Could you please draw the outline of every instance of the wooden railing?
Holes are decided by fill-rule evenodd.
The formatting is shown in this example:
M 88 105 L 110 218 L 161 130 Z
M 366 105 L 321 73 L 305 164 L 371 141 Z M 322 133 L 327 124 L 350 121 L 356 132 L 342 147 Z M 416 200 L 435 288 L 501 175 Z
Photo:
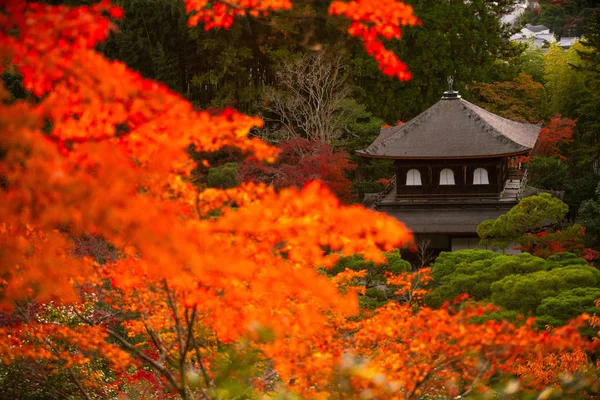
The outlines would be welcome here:
M 389 194 L 392 189 L 396 186 L 396 175 L 394 175 L 387 184 L 382 191 L 378 193 L 375 199 L 375 204 L 379 203 L 383 198 Z
M 524 175 L 526 174 L 526 170 L 514 169 L 510 169 L 508 173 L 508 179 L 513 180 L 521 180 Z
M 524 190 L 527 186 L 528 182 L 528 175 L 526 170 L 525 170 L 522 176 L 517 194 L 517 200 L 520 201 L 523 195 Z

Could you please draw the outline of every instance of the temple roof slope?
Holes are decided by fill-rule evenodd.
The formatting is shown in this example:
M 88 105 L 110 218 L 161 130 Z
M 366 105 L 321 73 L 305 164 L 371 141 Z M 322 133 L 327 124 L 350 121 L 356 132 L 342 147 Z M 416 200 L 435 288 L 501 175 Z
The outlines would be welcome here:
M 448 99 L 444 98 L 424 112 L 403 125 L 382 129 L 380 135 L 366 150 L 357 151 L 360 156 L 375 158 L 412 159 L 446 159 L 469 158 L 486 158 L 524 154 L 531 150 L 535 144 L 540 130 L 540 125 L 518 123 L 499 116 L 485 110 L 459 97 Z

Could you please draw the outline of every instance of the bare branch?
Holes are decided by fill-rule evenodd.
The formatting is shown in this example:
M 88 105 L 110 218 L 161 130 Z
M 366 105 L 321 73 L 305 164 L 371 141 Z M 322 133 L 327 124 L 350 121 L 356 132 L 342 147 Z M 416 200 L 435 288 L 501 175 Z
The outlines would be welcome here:
M 309 53 L 294 61 L 284 62 L 276 75 L 278 84 L 282 90 L 271 89 L 266 92 L 267 103 L 264 110 L 277 117 L 272 119 L 278 127 L 277 135 L 290 137 L 299 134 L 311 140 L 319 140 L 329 143 L 340 136 L 345 128 L 346 113 L 343 106 L 351 92 L 347 83 L 341 56 L 331 57 L 321 53 Z

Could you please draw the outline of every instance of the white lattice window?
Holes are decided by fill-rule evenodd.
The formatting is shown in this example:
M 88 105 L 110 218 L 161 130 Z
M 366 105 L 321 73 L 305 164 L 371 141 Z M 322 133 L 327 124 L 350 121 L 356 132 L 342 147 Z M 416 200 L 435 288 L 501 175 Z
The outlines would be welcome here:
M 485 185 L 489 184 L 489 182 L 488 173 L 486 169 L 482 168 L 478 168 L 474 170 L 473 183 L 475 185 Z
M 420 172 L 416 169 L 410 169 L 407 173 L 406 185 L 409 186 L 418 186 L 422 185 Z
M 447 169 L 443 169 L 440 173 L 440 185 L 455 185 L 454 173 L 451 169 L 445 168 Z

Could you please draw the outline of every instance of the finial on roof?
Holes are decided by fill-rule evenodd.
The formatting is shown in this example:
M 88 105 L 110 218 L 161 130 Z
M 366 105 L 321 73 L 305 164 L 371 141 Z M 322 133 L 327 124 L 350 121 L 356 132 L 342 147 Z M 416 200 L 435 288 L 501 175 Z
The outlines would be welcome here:
M 458 99 L 462 97 L 458 94 L 458 91 L 454 91 L 453 89 L 454 79 L 452 76 L 448 76 L 447 80 L 449 88 L 449 90 L 444 92 L 442 98 L 447 100 L 450 99 Z

